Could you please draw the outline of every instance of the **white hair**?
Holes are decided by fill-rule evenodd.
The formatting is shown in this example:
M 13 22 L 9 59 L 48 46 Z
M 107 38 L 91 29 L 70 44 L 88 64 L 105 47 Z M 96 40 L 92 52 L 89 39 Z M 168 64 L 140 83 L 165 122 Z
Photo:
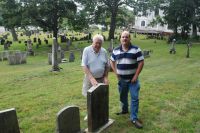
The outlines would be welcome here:
M 101 40 L 102 44 L 104 41 L 104 39 L 102 35 L 98 34 L 97 34 L 93 36 L 93 42 L 96 40 Z

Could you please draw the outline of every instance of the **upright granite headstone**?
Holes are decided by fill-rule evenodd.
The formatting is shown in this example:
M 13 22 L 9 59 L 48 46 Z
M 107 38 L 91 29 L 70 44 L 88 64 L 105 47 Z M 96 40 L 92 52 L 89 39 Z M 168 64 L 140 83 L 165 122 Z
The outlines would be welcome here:
M 17 117 L 16 110 L 13 108 L 11 109 L 0 111 L 0 133 L 20 133 L 18 122 Z
M 74 62 L 75 58 L 75 56 L 73 52 L 70 52 L 69 61 L 70 62 Z
M 173 39 L 172 42 L 170 50 L 170 54 L 175 54 L 176 52 L 175 46 L 176 40 L 177 39 Z
M 87 102 L 88 120 L 88 132 L 97 132 L 100 130 L 102 130 L 114 122 L 110 120 L 109 119 L 109 105 L 108 107 L 109 99 L 109 86 L 102 83 L 101 83 L 94 87 L 94 86 L 89 89 L 87 93 Z
M 80 121 L 79 108 L 76 106 L 69 106 L 67 107 L 66 107 L 59 111 L 57 115 L 57 127 L 56 132 L 59 133 L 77 133 L 81 131 L 80 126 Z

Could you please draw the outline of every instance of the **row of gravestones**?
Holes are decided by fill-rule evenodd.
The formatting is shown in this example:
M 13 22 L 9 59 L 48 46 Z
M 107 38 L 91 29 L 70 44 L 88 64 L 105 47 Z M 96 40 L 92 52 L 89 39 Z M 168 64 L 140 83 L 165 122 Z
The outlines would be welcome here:
M 0 57 L 1 61 L 6 60 L 8 60 L 8 64 L 11 65 L 23 64 L 26 63 L 27 52 L 18 50 L 11 50 L 9 51 L 4 51 L 0 52 Z
M 99 84 L 99 85 L 88 90 L 87 95 L 87 101 L 88 121 L 88 128 L 84 130 L 81 130 L 80 125 L 80 118 L 79 107 L 75 106 L 69 106 L 64 108 L 57 113 L 57 118 L 56 123 L 57 121 L 56 128 L 56 132 L 59 133 L 68 133 L 89 132 L 100 132 L 107 128 L 109 126 L 115 121 L 111 119 L 109 119 L 109 106 L 108 108 L 109 102 L 109 97 L 108 99 L 109 93 L 109 86 L 104 84 Z M 13 108 L 6 110 L 0 111 L 0 133 L 20 133 L 19 125 L 18 123 L 16 110 Z
M 67 61 L 63 58 L 65 57 L 64 52 L 63 50 L 59 51 L 58 50 L 57 55 L 58 63 L 65 62 Z M 69 62 L 74 62 L 75 60 L 75 56 L 73 52 L 70 52 L 69 58 Z M 52 65 L 52 53 L 48 53 L 48 64 L 51 65 Z M 80 53 L 82 56 L 82 51 Z

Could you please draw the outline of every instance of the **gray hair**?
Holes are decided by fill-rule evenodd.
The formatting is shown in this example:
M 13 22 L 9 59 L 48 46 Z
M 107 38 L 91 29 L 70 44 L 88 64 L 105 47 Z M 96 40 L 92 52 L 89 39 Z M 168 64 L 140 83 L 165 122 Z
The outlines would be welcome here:
M 104 39 L 102 35 L 98 34 L 96 34 L 95 36 L 94 34 L 92 41 L 93 39 L 93 43 L 95 40 L 101 40 L 102 44 L 104 41 Z

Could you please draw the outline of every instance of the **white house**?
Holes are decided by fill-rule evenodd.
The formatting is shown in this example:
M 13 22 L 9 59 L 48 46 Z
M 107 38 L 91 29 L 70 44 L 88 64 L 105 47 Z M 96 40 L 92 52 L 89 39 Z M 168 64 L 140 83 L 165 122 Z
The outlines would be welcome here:
M 153 26 L 148 25 L 154 20 L 152 19 L 155 19 L 157 14 L 158 15 L 161 17 L 163 17 L 164 16 L 163 11 L 159 9 L 158 14 L 157 12 L 156 16 L 154 11 L 147 10 L 147 11 L 146 15 L 143 15 L 142 12 L 139 12 L 137 16 L 135 18 L 135 26 L 134 24 L 133 29 L 138 30 L 136 31 L 151 32 L 155 33 L 157 32 L 161 32 L 172 33 L 173 31 L 169 29 L 168 30 L 168 25 L 163 25 L 163 26 L 159 24 L 157 24 Z

